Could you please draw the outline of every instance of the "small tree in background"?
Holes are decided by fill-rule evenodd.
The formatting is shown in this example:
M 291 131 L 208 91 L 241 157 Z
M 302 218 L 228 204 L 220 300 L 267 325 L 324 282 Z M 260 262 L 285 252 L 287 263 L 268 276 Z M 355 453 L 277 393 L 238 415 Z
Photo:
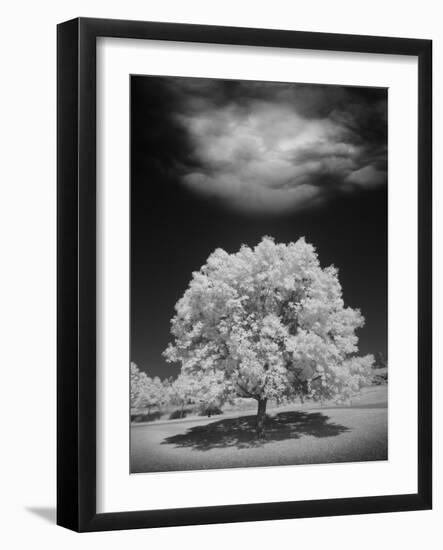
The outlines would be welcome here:
M 374 362 L 373 368 L 379 369 L 382 368 L 387 368 L 388 366 L 387 360 L 382 352 L 378 352 L 376 353 L 375 354 L 375 364 Z
M 373 384 L 377 385 L 386 384 L 388 381 L 388 364 L 387 360 L 382 352 L 377 352 L 375 355 L 375 362 L 373 368 L 377 372 L 373 378 Z
M 169 402 L 180 407 L 180 418 L 184 417 L 184 407 L 187 405 L 196 403 L 197 396 L 199 389 L 197 377 L 189 376 L 185 374 L 180 374 L 172 383 L 170 387 Z
M 263 438 L 267 400 L 285 396 L 310 395 L 314 398 L 341 398 L 369 384 L 372 356 L 356 357 L 358 339 L 354 332 L 365 323 L 359 310 L 345 307 L 337 269 L 333 266 L 322 268 L 314 248 L 302 238 L 295 243 L 277 244 L 272 238 L 266 237 L 254 248 L 243 245 L 237 253 L 230 254 L 221 248 L 213 252 L 200 270 L 194 273 L 187 289 L 176 305 L 176 314 L 171 322 L 171 330 L 174 340 L 164 353 L 169 362 L 181 362 L 181 377 L 192 388 L 191 381 L 214 375 L 223 391 L 219 394 L 225 398 L 230 395 L 250 398 L 257 401 L 256 435 Z
M 135 410 L 144 408 L 147 409 L 147 414 L 149 414 L 152 407 L 156 407 L 160 408 L 166 401 L 165 389 L 163 384 L 159 377 L 151 378 L 144 372 L 140 370 L 136 364 L 131 362 L 130 368 L 131 384 L 131 393 L 130 397 L 131 409 Z

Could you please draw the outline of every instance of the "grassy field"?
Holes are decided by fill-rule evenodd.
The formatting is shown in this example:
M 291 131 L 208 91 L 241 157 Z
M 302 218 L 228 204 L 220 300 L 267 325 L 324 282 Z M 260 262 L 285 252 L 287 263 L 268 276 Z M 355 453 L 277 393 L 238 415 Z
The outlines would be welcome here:
M 214 418 L 190 417 L 182 419 L 131 425 L 131 469 L 132 473 L 167 471 L 278 465 L 368 461 L 369 460 L 387 460 L 387 386 L 370 387 L 360 396 L 355 398 L 347 405 L 338 406 L 329 403 L 320 408 L 315 404 L 292 404 L 269 410 L 266 425 L 266 440 L 258 441 L 255 436 L 255 411 L 231 411 Z

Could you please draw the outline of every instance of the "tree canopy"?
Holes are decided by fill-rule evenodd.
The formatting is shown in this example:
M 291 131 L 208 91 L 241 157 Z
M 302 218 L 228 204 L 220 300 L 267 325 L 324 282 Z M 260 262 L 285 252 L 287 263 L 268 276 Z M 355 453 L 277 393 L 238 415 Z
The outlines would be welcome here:
M 214 251 L 200 270 L 195 272 L 183 296 L 176 304 L 176 314 L 170 323 L 173 340 L 164 353 L 169 362 L 181 362 L 181 371 L 184 376 L 217 377 L 218 387 L 225 390 L 219 394 L 255 398 L 258 404 L 257 434 L 263 435 L 266 400 L 307 394 L 315 399 L 345 398 L 369 383 L 373 356 L 358 357 L 358 340 L 355 331 L 364 325 L 364 318 L 358 309 L 345 307 L 337 270 L 333 265 L 322 269 L 315 248 L 303 239 L 287 244 L 276 243 L 271 237 L 264 237 L 255 248 L 243 245 L 238 252 L 230 254 L 221 248 Z

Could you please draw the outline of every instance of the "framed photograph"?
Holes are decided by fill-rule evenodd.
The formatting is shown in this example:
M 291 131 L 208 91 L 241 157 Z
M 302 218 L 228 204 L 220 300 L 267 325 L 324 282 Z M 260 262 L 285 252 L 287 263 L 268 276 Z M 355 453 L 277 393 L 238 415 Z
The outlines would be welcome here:
M 58 25 L 58 524 L 77 531 L 90 531 L 430 509 L 432 504 L 431 260 L 432 90 L 432 45 L 430 40 L 80 18 Z

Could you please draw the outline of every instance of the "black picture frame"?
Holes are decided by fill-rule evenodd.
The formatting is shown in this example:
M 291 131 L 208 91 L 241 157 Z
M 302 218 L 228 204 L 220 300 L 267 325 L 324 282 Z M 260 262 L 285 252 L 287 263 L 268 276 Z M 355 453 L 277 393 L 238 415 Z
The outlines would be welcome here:
M 428 40 L 211 26 L 184 24 L 80 18 L 58 24 L 57 35 L 58 58 L 57 133 L 58 228 L 57 359 L 57 524 L 79 532 L 137 528 L 327 516 L 431 509 L 432 503 L 432 388 L 431 367 L 432 319 L 432 234 L 432 183 L 432 42 Z M 110 513 L 97 513 L 96 508 L 96 147 L 96 41 L 98 37 L 126 38 L 351 52 L 406 55 L 418 57 L 418 366 L 418 490 L 416 494 L 267 503 Z

